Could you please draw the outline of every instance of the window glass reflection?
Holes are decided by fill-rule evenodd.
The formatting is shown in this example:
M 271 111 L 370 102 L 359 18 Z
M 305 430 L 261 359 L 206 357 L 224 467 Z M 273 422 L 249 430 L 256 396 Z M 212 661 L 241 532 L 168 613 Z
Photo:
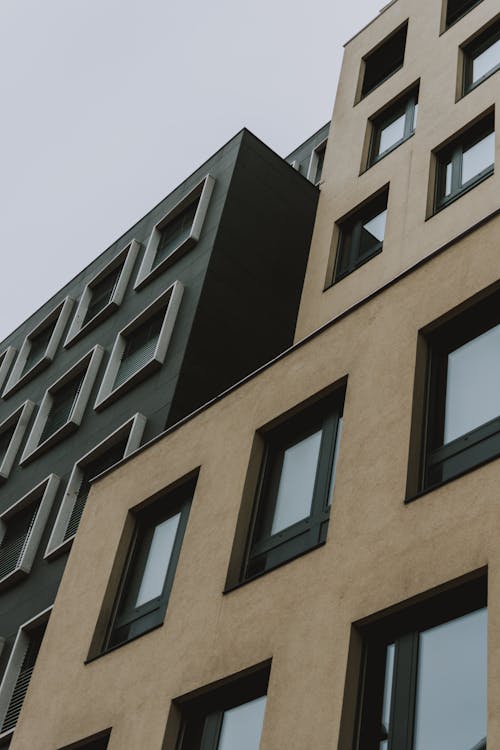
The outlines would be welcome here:
M 472 66 L 472 82 L 474 83 L 498 66 L 500 65 L 500 38 L 475 58 L 473 59 Z
M 248 702 L 224 712 L 222 726 L 217 750 L 258 750 L 260 744 L 266 701 L 266 695 Z
M 405 130 L 405 123 L 406 115 L 403 114 L 380 131 L 380 142 L 378 151 L 378 155 L 383 153 L 404 138 Z
M 154 531 L 144 571 L 135 606 L 137 607 L 160 596 L 162 593 L 180 518 L 180 513 L 158 524 Z
M 461 182 L 464 184 L 490 166 L 495 162 L 495 133 L 490 134 L 463 152 L 462 169 L 462 177 Z

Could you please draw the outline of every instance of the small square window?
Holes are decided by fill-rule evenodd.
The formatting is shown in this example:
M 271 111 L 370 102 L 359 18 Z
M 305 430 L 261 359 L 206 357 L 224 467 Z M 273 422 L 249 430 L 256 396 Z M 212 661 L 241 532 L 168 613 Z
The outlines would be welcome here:
M 339 239 L 333 281 L 339 281 L 378 254 L 382 252 L 386 225 L 388 197 L 388 186 L 383 191 L 355 211 L 345 219 L 338 222 L 339 232 Z
M 436 168 L 435 209 L 436 211 L 446 206 L 493 173 L 495 161 L 495 145 L 494 114 L 489 114 L 452 141 L 445 147 L 435 152 Z
M 374 49 L 363 58 L 361 91 L 360 98 L 364 97 L 372 91 L 396 72 L 403 67 L 404 61 L 408 24 L 407 22 L 399 28 Z
M 313 182 L 314 185 L 319 185 L 321 181 L 326 150 L 327 144 L 327 139 L 326 139 L 318 145 L 312 152 L 308 170 L 308 179 Z
M 463 94 L 466 94 L 494 73 L 500 69 L 500 20 L 490 25 L 481 33 L 475 36 L 473 40 L 462 47 L 464 59 Z
M 8 479 L 31 416 L 35 407 L 34 403 L 28 400 L 23 404 L 0 424 L 0 480 Z
M 343 394 L 335 393 L 263 435 L 265 442 L 265 453 L 261 473 L 260 486 L 254 512 L 254 520 L 248 552 L 243 571 L 243 578 L 247 579 L 260 574 L 315 548 L 326 541 L 335 477 L 342 422 Z
M 359 628 L 363 641 L 364 648 L 359 707 L 357 750 L 365 750 L 396 748 L 400 750 L 486 750 L 487 708 L 486 698 L 487 648 L 486 582 L 482 579 L 429 599 L 423 603 Z
M 418 107 L 418 87 L 385 109 L 378 115 L 370 120 L 371 134 L 369 165 L 374 164 L 391 152 L 414 134 L 416 126 Z
M 445 20 L 445 29 L 449 27 L 455 23 L 481 2 L 481 0 L 444 0 L 446 9 Z
M 170 593 L 173 583 L 194 490 L 195 482 L 190 481 L 171 491 L 148 507 L 137 512 L 134 519 L 134 533 L 117 598 L 112 619 L 104 644 L 105 651 L 127 642 L 147 632 L 163 623 Z

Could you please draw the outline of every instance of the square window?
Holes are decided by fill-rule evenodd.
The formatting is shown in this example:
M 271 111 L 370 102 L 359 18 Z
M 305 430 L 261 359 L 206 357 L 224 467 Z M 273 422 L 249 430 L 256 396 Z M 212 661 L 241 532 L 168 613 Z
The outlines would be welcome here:
M 174 579 L 195 485 L 195 481 L 190 481 L 172 490 L 148 507 L 134 513 L 134 532 L 117 598 L 115 604 L 113 617 L 106 636 L 103 650 L 106 651 L 129 641 L 147 632 L 163 623 L 170 593 Z
M 32 401 L 28 400 L 23 404 L 0 424 L 0 480 L 7 479 L 11 471 L 35 405 Z
M 315 548 L 326 541 L 342 424 L 343 394 L 337 392 L 271 430 L 264 432 L 265 450 L 250 542 L 243 570 L 243 579 L 248 579 L 260 574 Z
M 369 125 L 371 129 L 371 137 L 369 159 L 369 165 L 373 165 L 396 148 L 413 135 L 415 131 L 418 109 L 418 87 L 386 108 L 378 115 L 371 119 Z
M 445 18 L 445 29 L 449 27 L 455 23 L 482 1 L 480 0 L 444 0 L 446 9 Z
M 363 98 L 396 72 L 403 67 L 404 62 L 408 23 L 406 22 L 363 58 L 362 67 L 362 74 L 361 93 L 359 98 Z
M 182 716 L 181 738 L 178 750 L 232 750 L 239 748 L 246 750 L 259 750 L 264 720 L 270 666 L 266 666 L 250 670 L 244 675 L 237 675 L 216 685 L 197 692 L 196 698 L 184 697 L 176 701 Z
M 465 584 L 454 590 L 430 598 L 424 603 L 380 620 L 374 624 L 359 627 L 363 642 L 363 652 L 358 724 L 359 730 L 356 746 L 357 750 L 387 750 L 391 747 L 400 750 L 486 750 L 487 707 L 486 703 L 487 633 L 486 582 L 482 579 Z
M 462 51 L 464 58 L 463 90 L 461 94 L 466 94 L 494 73 L 500 69 L 500 20 L 496 20 L 496 22 L 490 25 L 470 42 L 462 46 Z
M 435 196 L 435 211 L 443 208 L 493 173 L 495 161 L 495 143 L 494 116 L 492 112 L 461 134 L 444 147 L 435 151 L 436 167 Z
M 339 238 L 333 278 L 334 282 L 339 281 L 382 251 L 385 234 L 388 198 L 388 185 L 383 191 L 357 209 L 346 218 L 338 222 L 339 232 Z

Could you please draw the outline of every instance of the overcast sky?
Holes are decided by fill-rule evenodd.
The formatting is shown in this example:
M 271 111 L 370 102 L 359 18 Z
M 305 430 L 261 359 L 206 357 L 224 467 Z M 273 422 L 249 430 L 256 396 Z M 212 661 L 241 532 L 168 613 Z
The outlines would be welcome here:
M 0 139 L 1 295 L 0 341 L 245 125 L 283 157 L 330 119 L 341 61 L 343 43 L 377 14 L 384 0 L 359 0 L 347 4 L 336 0 L 7 0 L 0 0 L 0 73 L 1 135 Z

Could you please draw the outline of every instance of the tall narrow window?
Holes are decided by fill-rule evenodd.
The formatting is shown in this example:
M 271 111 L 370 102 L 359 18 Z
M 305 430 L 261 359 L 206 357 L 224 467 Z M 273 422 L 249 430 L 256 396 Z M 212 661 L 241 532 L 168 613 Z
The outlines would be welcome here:
M 81 326 L 85 325 L 97 315 L 109 304 L 117 286 L 123 268 L 121 265 L 114 269 L 105 277 L 90 287 L 91 294 L 86 313 Z
M 495 23 L 489 26 L 469 44 L 463 47 L 464 64 L 463 94 L 467 93 L 481 83 L 487 78 L 500 69 L 500 20 L 497 20 Z
M 161 234 L 154 261 L 154 268 L 172 253 L 183 243 L 187 240 L 190 235 L 199 202 L 198 198 L 180 213 L 169 221 L 161 230 Z
M 37 502 L 33 502 L 10 518 L 4 522 L 4 534 L 0 544 L 0 580 L 4 579 L 15 571 L 19 569 L 40 506 L 41 498 L 39 498 Z
M 384 242 L 387 213 L 388 189 L 384 191 L 358 209 L 346 219 L 339 222 L 339 239 L 333 281 L 339 281 L 378 254 L 382 251 Z
M 371 121 L 372 135 L 369 164 L 373 164 L 392 151 L 415 133 L 418 108 L 418 88 L 387 109 Z
M 404 61 L 408 24 L 406 23 L 398 29 L 373 50 L 363 58 L 363 66 L 361 92 L 361 97 L 365 96 L 400 69 L 403 65 Z
M 165 310 L 162 309 L 131 332 L 125 339 L 125 344 L 118 371 L 114 383 L 114 387 L 118 387 L 146 365 L 153 358 L 165 315 Z
M 21 405 L 11 414 L 0 423 L 0 481 L 6 480 L 9 476 L 12 469 L 32 413 L 35 407 L 34 403 L 28 400 Z
M 46 623 L 32 630 L 27 633 L 25 638 L 24 653 L 12 694 L 0 731 L 2 734 L 15 728 L 26 694 L 36 662 L 46 628 Z
M 56 390 L 51 393 L 52 401 L 41 436 L 40 441 L 44 441 L 58 430 L 69 421 L 80 392 L 84 376 L 83 372 L 76 377 Z
M 29 338 L 30 345 L 28 354 L 21 375 L 23 375 L 31 369 L 44 355 L 55 327 L 56 321 L 54 321 L 46 326 L 43 330 Z

